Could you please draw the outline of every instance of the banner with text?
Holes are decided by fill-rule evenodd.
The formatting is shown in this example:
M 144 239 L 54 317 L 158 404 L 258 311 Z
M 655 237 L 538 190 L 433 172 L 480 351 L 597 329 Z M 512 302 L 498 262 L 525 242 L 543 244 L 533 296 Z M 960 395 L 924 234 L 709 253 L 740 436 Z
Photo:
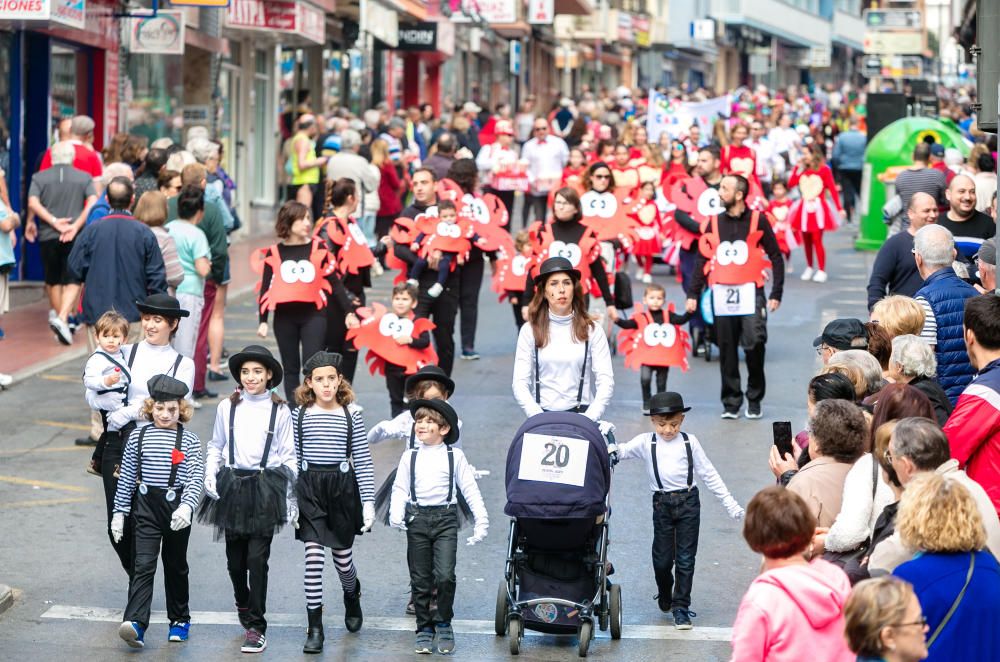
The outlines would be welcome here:
M 702 102 L 683 102 L 670 99 L 652 89 L 649 95 L 649 109 L 647 115 L 647 130 L 649 141 L 656 144 L 662 132 L 667 132 L 673 139 L 685 135 L 692 124 L 698 124 L 703 136 L 711 135 L 712 125 L 718 117 L 730 117 L 730 104 L 727 96 L 718 97 Z

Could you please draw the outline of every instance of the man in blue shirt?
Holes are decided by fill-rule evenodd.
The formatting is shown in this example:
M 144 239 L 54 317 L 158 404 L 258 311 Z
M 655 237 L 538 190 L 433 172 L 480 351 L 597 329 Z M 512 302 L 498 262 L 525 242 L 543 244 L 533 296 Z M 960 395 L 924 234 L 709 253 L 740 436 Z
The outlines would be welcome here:
M 861 178 L 864 161 L 864 154 L 867 140 L 866 135 L 859 130 L 859 122 L 857 116 L 852 116 L 849 120 L 849 126 L 848 130 L 838 135 L 835 142 L 832 157 L 833 166 L 840 178 L 844 201 L 844 206 L 849 222 L 852 217 L 855 204 L 861 190 Z

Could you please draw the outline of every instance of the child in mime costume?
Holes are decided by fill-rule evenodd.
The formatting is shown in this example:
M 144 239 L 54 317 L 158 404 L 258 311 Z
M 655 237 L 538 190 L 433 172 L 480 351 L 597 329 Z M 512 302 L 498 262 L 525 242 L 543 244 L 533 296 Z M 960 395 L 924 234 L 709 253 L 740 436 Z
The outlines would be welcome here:
M 252 344 L 229 359 L 230 373 L 241 386 L 233 395 L 219 403 L 213 434 L 206 451 L 205 500 L 199 512 L 199 520 L 216 526 L 216 537 L 225 537 L 228 570 L 233 586 L 239 620 L 246 632 L 241 652 L 258 653 L 266 648 L 266 600 L 269 556 L 273 536 L 287 521 L 297 527 L 298 511 L 293 489 L 297 469 L 292 420 L 286 403 L 272 391 L 282 380 L 282 367 L 267 348 Z
M 345 624 L 348 631 L 357 632 L 362 627 L 361 586 L 353 560 L 352 548 L 355 536 L 370 530 L 375 520 L 374 495 L 374 469 L 362 414 L 351 386 L 340 372 L 342 358 L 340 354 L 321 351 L 308 358 L 303 369 L 304 383 L 296 389 L 295 398 L 299 406 L 293 410 L 295 445 L 299 468 L 296 493 L 300 514 L 296 538 L 305 543 L 304 589 L 307 603 L 308 627 L 303 653 L 320 653 L 323 648 L 323 573 L 325 548 L 329 548 L 344 592 Z
M 132 431 L 126 443 L 122 460 L 111 525 L 112 538 L 118 543 L 123 539 L 126 517 L 131 513 L 133 518 L 135 552 L 133 576 L 129 586 L 128 601 L 118 635 L 132 648 L 144 647 L 144 634 L 149 624 L 157 557 L 162 555 L 167 612 L 170 622 L 168 641 L 181 642 L 188 640 L 190 623 L 187 551 L 193 512 L 201 497 L 204 471 L 199 437 L 182 426 L 192 417 L 193 407 L 184 399 L 189 390 L 185 383 L 162 373 L 147 381 L 149 397 L 145 399 L 140 416 L 153 422 Z

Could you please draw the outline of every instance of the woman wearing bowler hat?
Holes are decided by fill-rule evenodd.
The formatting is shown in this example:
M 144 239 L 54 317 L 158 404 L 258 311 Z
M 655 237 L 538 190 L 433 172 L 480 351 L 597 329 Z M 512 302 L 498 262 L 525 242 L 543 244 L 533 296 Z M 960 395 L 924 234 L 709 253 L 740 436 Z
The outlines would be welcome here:
M 189 311 L 182 309 L 177 299 L 166 294 L 155 294 L 135 303 L 141 315 L 140 323 L 144 340 L 122 348 L 127 361 L 126 365 L 130 378 L 124 406 L 108 414 L 106 431 L 99 442 L 105 444 L 101 463 L 102 477 L 106 500 L 108 535 L 123 567 L 131 578 L 134 564 L 134 547 L 131 516 L 125 516 L 123 535 L 115 542 L 110 529 L 124 446 L 131 432 L 136 429 L 145 401 L 149 396 L 148 383 L 155 375 L 167 374 L 185 384 L 188 389 L 187 400 L 192 402 L 190 393 L 194 382 L 194 362 L 177 352 L 170 343 L 176 333 L 180 319 L 189 315 Z
M 528 307 L 527 323 L 521 328 L 517 344 L 513 376 L 513 392 L 518 403 L 529 417 L 544 411 L 570 411 L 584 414 L 595 421 L 600 419 L 612 397 L 614 382 L 610 352 L 605 334 L 587 310 L 579 272 L 566 257 L 553 257 L 544 261 L 534 279 L 534 294 Z

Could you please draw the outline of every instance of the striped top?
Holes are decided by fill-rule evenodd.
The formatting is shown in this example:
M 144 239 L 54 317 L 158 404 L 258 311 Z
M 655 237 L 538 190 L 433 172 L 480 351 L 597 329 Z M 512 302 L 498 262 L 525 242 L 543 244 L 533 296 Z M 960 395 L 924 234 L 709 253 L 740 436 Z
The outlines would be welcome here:
M 926 167 L 918 170 L 905 170 L 898 175 L 895 180 L 895 191 L 900 197 L 902 205 L 902 225 L 901 230 L 906 230 L 909 226 L 909 217 L 905 212 L 908 208 L 912 196 L 918 192 L 928 193 L 940 205 L 946 201 L 944 193 L 947 188 L 947 182 L 944 173 L 933 168 Z
M 300 468 L 303 460 L 310 464 L 339 464 L 347 459 L 347 421 L 343 408 L 333 411 L 327 411 L 314 405 L 306 409 L 302 425 L 302 439 L 299 438 L 298 424 L 299 406 L 294 409 L 291 417 L 297 458 Z M 361 408 L 351 403 L 348 407 L 352 422 L 352 451 L 355 473 L 362 502 L 375 502 L 374 468 Z
M 169 482 L 177 430 L 160 428 L 149 425 L 144 428 L 133 430 L 129 437 L 124 450 L 120 470 L 120 476 L 114 502 L 114 512 L 129 513 L 133 496 L 137 488 L 138 472 L 138 440 L 141 429 L 146 430 L 142 440 L 142 482 L 148 486 L 166 489 L 170 487 Z M 173 488 L 179 492 L 183 487 L 183 493 L 177 505 L 188 504 L 194 512 L 201 498 L 205 471 L 199 438 L 185 426 L 183 432 L 181 450 L 185 457 L 178 467 L 177 475 Z

